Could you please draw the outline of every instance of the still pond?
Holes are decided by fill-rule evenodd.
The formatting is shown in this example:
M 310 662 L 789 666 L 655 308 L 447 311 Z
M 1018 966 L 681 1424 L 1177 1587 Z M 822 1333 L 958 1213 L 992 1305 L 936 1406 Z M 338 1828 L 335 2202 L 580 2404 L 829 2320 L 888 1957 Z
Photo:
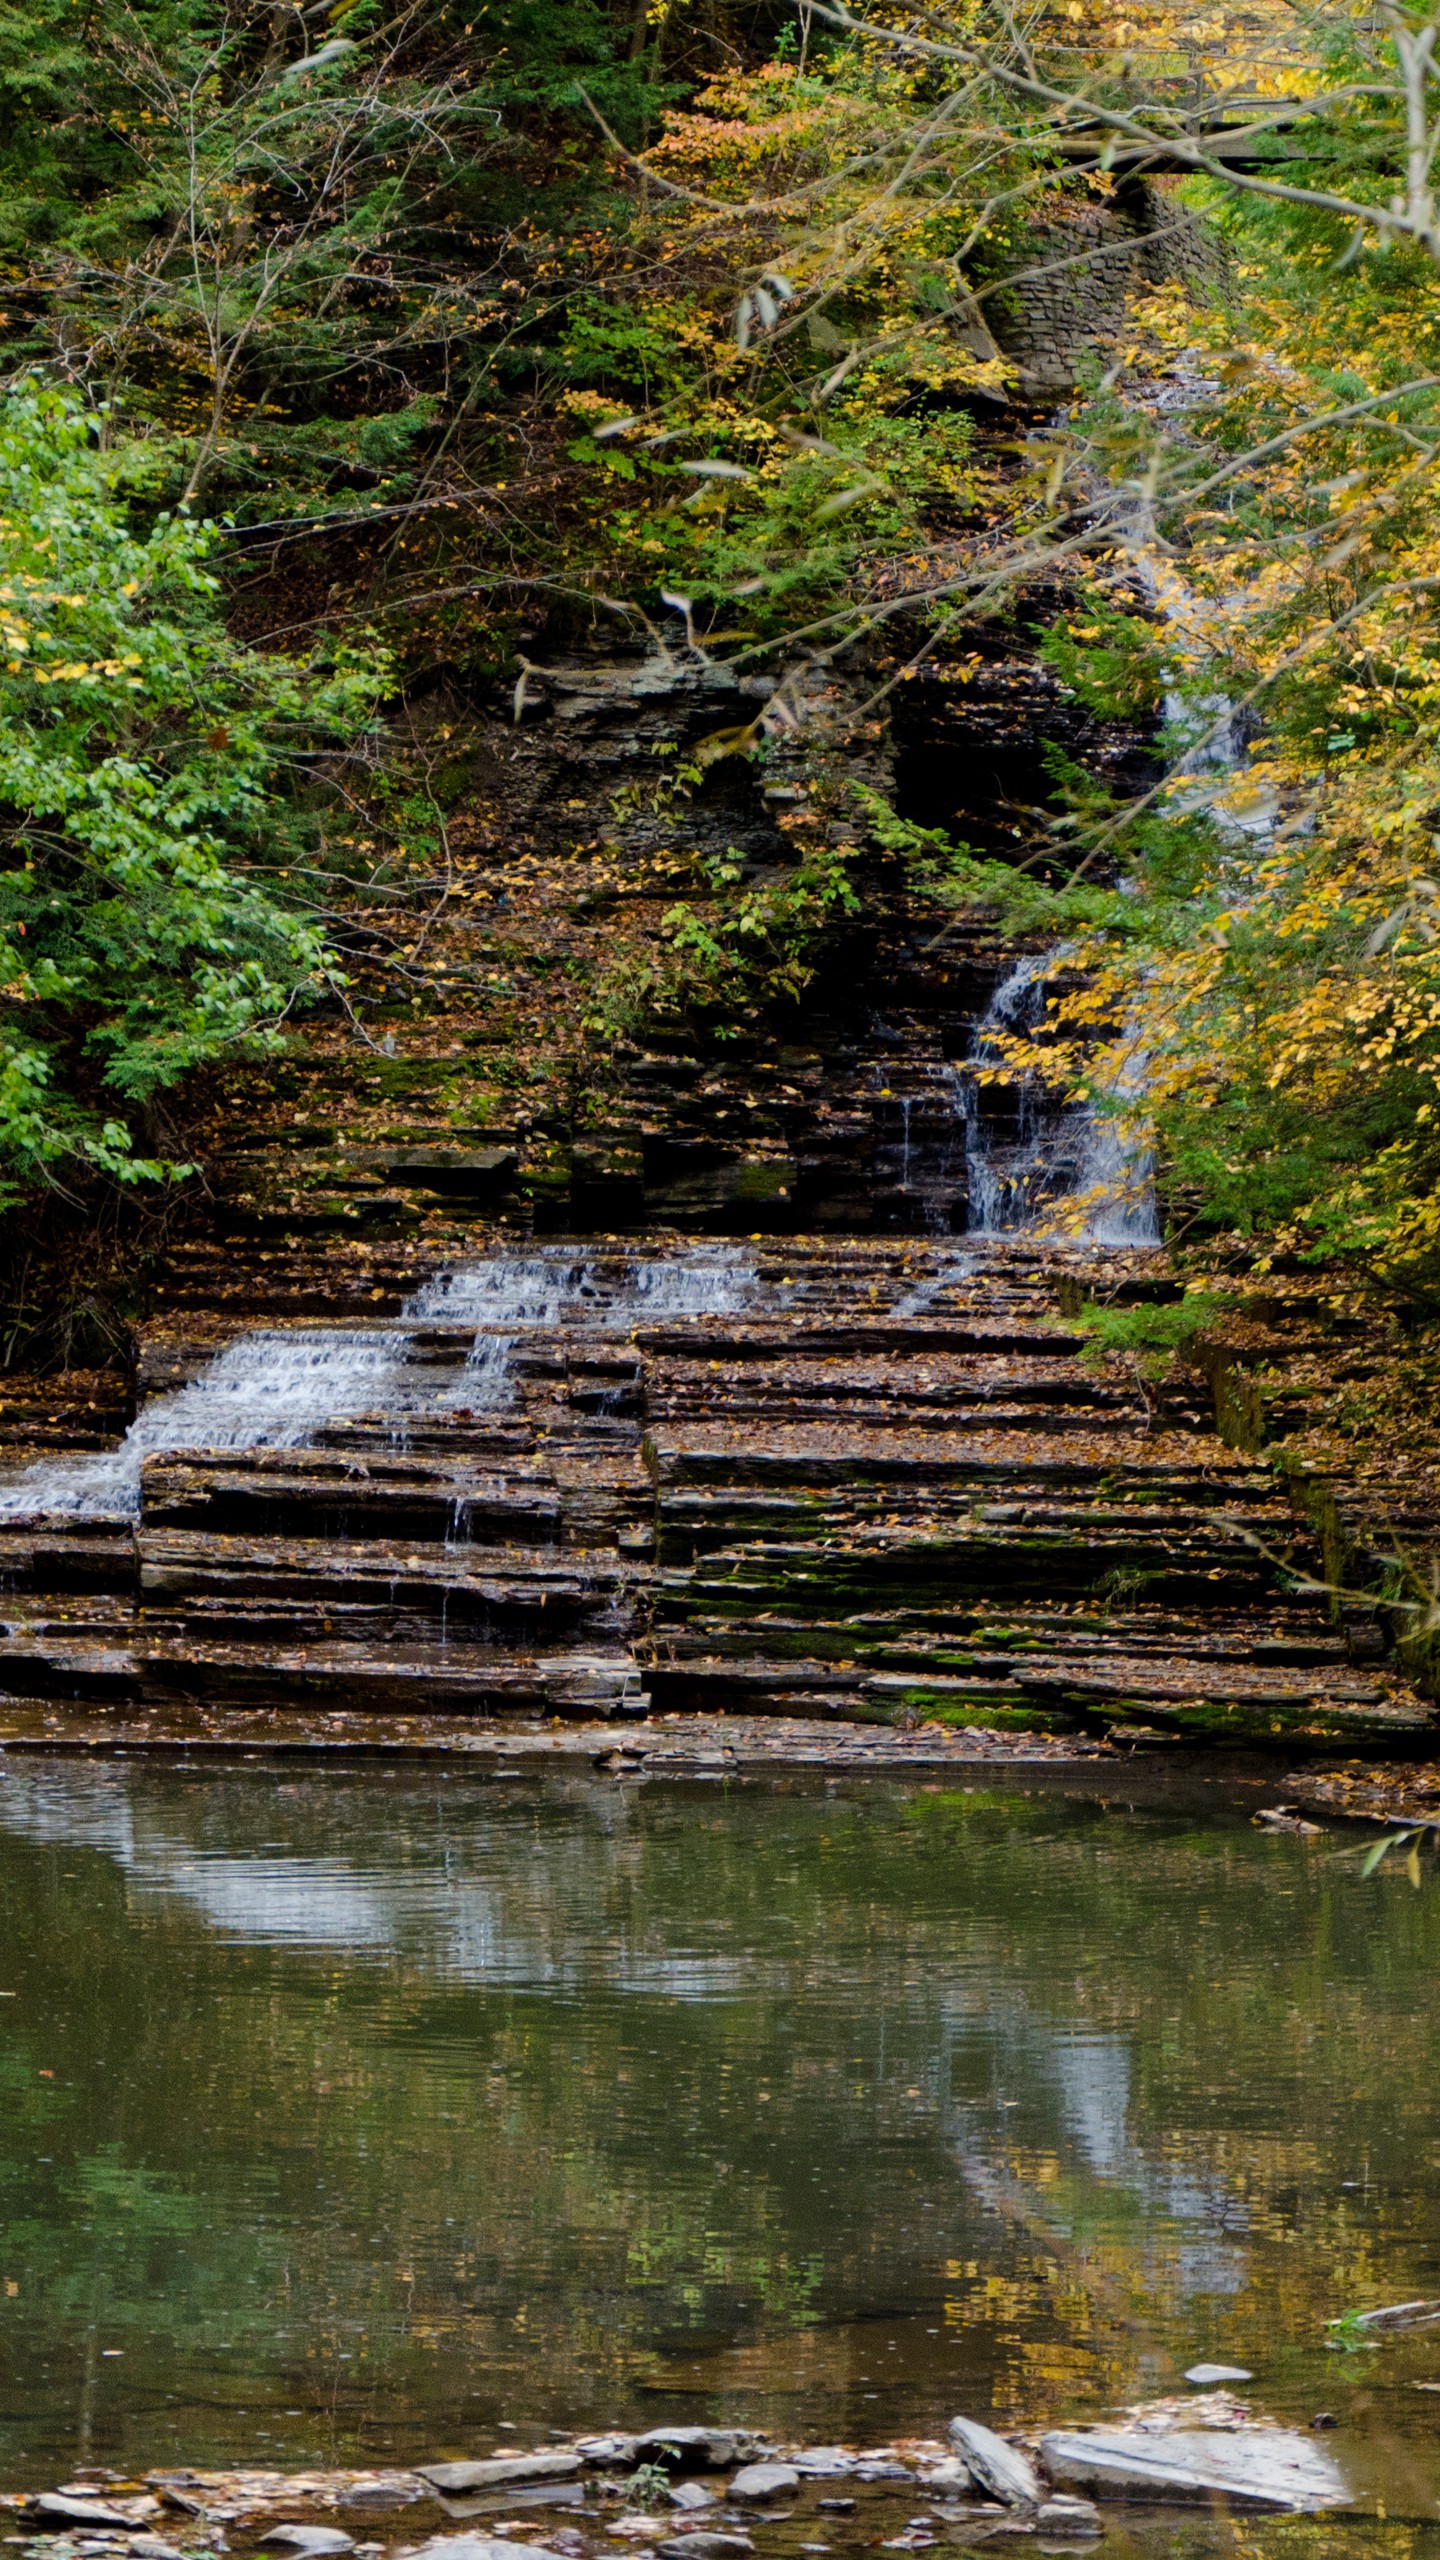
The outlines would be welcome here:
M 1306 2423 L 1320 2410 L 1390 2516 L 1438 2512 L 1440 2330 L 1335 2353 L 1324 2323 L 1350 2310 L 1440 2290 L 1440 1876 L 1363 1875 L 1350 1835 L 1270 1836 L 1221 1794 L 1128 1806 L 1096 1772 L 1001 1788 L 664 1789 L 609 1780 L 505 1784 L 441 1770 L 208 1768 L 0 1763 L 0 2485 L 47 2483 L 78 2464 L 413 2461 L 565 2428 L 723 2417 L 820 2442 L 940 2431 L 956 2409 L 1003 2424 L 1092 2414 L 1176 2388 L 1197 2357 L 1251 2367 L 1265 2408 Z

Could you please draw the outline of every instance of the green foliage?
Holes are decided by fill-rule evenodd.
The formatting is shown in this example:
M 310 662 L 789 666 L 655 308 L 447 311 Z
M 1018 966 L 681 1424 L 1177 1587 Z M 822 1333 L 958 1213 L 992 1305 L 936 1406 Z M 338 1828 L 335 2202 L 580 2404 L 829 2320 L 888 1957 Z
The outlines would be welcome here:
M 629 2476 L 626 2487 L 626 2506 L 639 2513 L 648 2513 L 665 2502 L 670 2482 L 670 2469 L 663 2460 L 638 2464 Z
M 663 97 L 648 52 L 632 59 L 633 12 L 595 0 L 509 0 L 473 8 L 438 0 L 419 11 L 393 0 L 347 0 L 318 19 L 245 0 L 90 0 L 82 13 L 58 0 L 0 0 L 0 256 L 11 259 L 12 304 L 0 318 L 16 356 L 84 365 L 107 386 L 117 415 L 145 425 L 176 486 L 262 492 L 267 517 L 313 506 L 329 468 L 359 472 L 362 486 L 404 475 L 456 389 L 473 397 L 489 361 L 500 360 L 517 318 L 498 241 L 535 218 L 538 180 L 559 237 L 608 187 L 585 94 L 631 139 L 642 141 Z M 541 291 L 523 324 L 542 331 L 551 298 Z
M 877 843 L 902 860 L 909 889 L 961 912 L 974 908 L 993 916 L 1007 935 L 1059 937 L 1081 930 L 1106 929 L 1120 935 L 1139 935 L 1144 928 L 1144 912 L 1133 896 L 1080 879 L 1050 881 L 1029 870 L 977 853 L 939 828 L 927 828 L 898 817 L 878 795 L 863 785 L 853 792 Z
M 1067 686 L 1101 719 L 1146 722 L 1153 719 L 1162 694 L 1157 645 L 1159 639 L 1154 620 L 1126 611 L 1097 589 L 1084 592 L 1079 612 L 1058 620 L 1043 636 L 1038 652 Z
M 249 651 L 226 634 L 210 560 L 218 529 L 172 513 L 137 534 L 121 494 L 126 453 L 101 450 L 96 422 L 70 397 L 22 384 L 0 403 L 0 1172 L 7 1189 L 84 1164 L 126 1182 L 172 1170 L 135 1152 L 136 1131 L 157 1096 L 197 1066 L 246 1046 L 273 1047 L 284 1017 L 332 974 L 321 934 L 286 891 L 285 847 L 304 851 L 300 808 L 317 748 L 352 735 L 375 699 L 381 663 L 358 656 L 328 671 Z
M 752 639 L 778 636 L 829 610 L 850 614 L 858 571 L 868 558 L 900 554 L 923 541 L 926 519 L 936 508 L 966 503 L 973 494 L 973 422 L 961 411 L 925 417 L 887 413 L 883 385 L 860 386 L 825 419 L 824 434 L 778 433 L 765 415 L 695 414 L 698 321 L 682 300 L 647 313 L 579 311 L 557 355 L 576 383 L 603 385 L 617 403 L 642 405 L 667 421 L 654 448 L 580 437 L 567 450 L 607 479 L 619 475 L 635 484 L 635 499 L 613 515 L 614 539 L 632 556 L 653 556 L 656 584 L 682 587 L 698 605 L 723 616 L 732 640 L 737 604 Z M 790 385 L 776 385 L 776 406 L 789 409 Z
M 707 865 L 710 885 L 723 902 L 713 907 L 677 906 L 668 910 L 663 926 L 675 958 L 682 961 L 691 1004 L 728 1007 L 747 1000 L 795 1000 L 813 978 L 824 943 L 837 920 L 859 912 L 861 901 L 850 874 L 851 847 L 815 846 L 790 871 L 759 886 L 741 886 L 745 865 L 736 853 Z
M 1366 2315 L 1355 2306 L 1325 2324 L 1330 2333 L 1324 2344 L 1333 2351 L 1347 2353 L 1378 2350 L 1384 2341 L 1372 2334 L 1366 2325 Z
M 1121 1306 L 1096 1301 L 1085 1304 L 1073 1319 L 1066 1319 L 1104 1351 L 1138 1355 L 1144 1368 L 1158 1374 L 1175 1354 L 1183 1354 L 1232 1303 L 1220 1294 L 1193 1287 L 1177 1301 Z

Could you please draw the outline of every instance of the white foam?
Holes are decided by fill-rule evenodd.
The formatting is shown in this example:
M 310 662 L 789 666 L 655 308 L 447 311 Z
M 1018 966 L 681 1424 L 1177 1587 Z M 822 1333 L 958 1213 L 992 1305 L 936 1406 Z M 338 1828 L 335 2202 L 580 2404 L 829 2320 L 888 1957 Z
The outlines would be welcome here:
M 549 1247 L 521 1256 L 491 1256 L 429 1281 L 404 1304 L 401 1323 L 391 1329 L 256 1330 L 231 1344 L 189 1385 L 149 1401 L 118 1447 L 99 1456 L 40 1460 L 0 1488 L 0 1520 L 49 1515 L 117 1519 L 139 1516 L 142 1461 L 149 1456 L 191 1450 L 243 1450 L 304 1445 L 323 1427 L 378 1407 L 410 1415 L 416 1406 L 407 1322 L 442 1322 L 479 1326 L 463 1375 L 443 1400 L 478 1410 L 501 1408 L 510 1398 L 513 1347 L 528 1329 L 579 1326 L 602 1334 L 626 1330 L 641 1319 L 739 1309 L 757 1286 L 754 1264 L 739 1248 L 701 1246 L 673 1256 L 603 1255 L 580 1247 Z

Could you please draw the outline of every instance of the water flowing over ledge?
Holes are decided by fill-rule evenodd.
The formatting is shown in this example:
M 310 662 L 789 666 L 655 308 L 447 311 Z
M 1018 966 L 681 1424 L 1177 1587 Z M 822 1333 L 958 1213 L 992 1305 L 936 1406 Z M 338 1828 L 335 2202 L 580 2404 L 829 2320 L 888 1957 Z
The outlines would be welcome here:
M 662 1256 L 568 1245 L 487 1257 L 428 1280 L 405 1304 L 398 1325 L 360 1329 L 256 1330 L 226 1347 L 196 1380 L 147 1404 L 115 1450 L 94 1457 L 43 1459 L 0 1489 L 0 1521 L 49 1515 L 122 1519 L 138 1517 L 142 1466 L 147 1457 L 192 1450 L 242 1451 L 302 1447 L 320 1430 L 382 1405 L 401 1416 L 443 1405 L 495 1410 L 509 1401 L 512 1346 L 529 1330 L 565 1326 L 601 1335 L 622 1333 L 639 1321 L 736 1311 L 751 1301 L 758 1286 L 755 1264 L 742 1248 L 720 1244 Z M 406 1373 L 414 1326 L 475 1326 L 477 1334 L 457 1385 L 418 1388 Z

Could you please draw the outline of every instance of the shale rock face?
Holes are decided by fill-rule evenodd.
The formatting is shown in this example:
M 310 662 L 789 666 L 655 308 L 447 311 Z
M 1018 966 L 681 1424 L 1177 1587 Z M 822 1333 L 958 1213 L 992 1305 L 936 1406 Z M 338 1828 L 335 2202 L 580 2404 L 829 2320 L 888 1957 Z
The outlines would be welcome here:
M 157 1732 L 179 1714 L 302 1708 L 317 1719 L 443 1713 L 506 1721 L 720 1708 L 878 1724 L 1283 1742 L 1287 1748 L 1406 1749 L 1432 1737 L 1432 1712 L 1347 1651 L 1312 1601 L 1280 1597 L 1258 1546 L 1293 1547 L 1296 1523 L 1274 1476 L 1202 1425 L 1161 1427 L 1142 1399 L 1094 1375 L 1057 1310 L 1054 1271 L 1024 1244 L 807 1240 L 695 1251 L 674 1238 L 666 1249 L 589 1243 L 533 1255 L 487 1322 L 498 1264 L 426 1291 L 408 1315 L 368 1326 L 365 1399 L 288 1446 L 166 1447 L 163 1403 L 143 1409 L 137 1516 L 105 1512 L 62 1467 L 13 1479 L 0 1547 L 9 1593 L 0 1657 L 0 1735 L 42 1737 L 82 1709 L 95 1732 Z M 177 1310 L 146 1347 L 147 1375 L 168 1388 L 204 1369 L 223 1329 Z M 333 1363 L 361 1331 L 342 1305 L 318 1345 Z

